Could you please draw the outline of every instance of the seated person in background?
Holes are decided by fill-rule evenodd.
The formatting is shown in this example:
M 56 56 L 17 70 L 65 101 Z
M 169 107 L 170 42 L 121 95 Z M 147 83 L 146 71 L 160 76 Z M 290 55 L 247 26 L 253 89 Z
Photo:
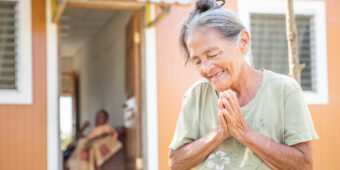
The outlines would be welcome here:
M 107 122 L 109 117 L 108 113 L 104 110 L 99 110 L 96 115 L 96 125 L 94 129 L 86 136 L 79 139 L 76 146 L 75 150 L 67 162 L 67 167 L 71 170 L 95 170 L 99 167 L 122 147 L 122 144 L 118 141 L 117 136 L 117 132 L 108 125 Z

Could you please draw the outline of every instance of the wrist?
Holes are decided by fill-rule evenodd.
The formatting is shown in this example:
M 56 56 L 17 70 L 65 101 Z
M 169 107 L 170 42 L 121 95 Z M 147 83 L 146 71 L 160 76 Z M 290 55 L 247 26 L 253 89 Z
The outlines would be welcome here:
M 250 135 L 251 135 L 252 131 L 252 129 L 246 125 L 245 127 L 240 130 L 237 137 L 235 138 L 238 140 L 242 143 L 245 143 Z
M 224 140 L 229 136 L 223 129 L 222 127 L 218 126 L 215 128 L 216 136 L 217 138 L 223 141 Z

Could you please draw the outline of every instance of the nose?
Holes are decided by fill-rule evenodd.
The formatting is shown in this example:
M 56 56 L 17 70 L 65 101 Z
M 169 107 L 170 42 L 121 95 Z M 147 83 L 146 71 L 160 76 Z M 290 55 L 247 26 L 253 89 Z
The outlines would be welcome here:
M 208 60 L 204 61 L 202 61 L 202 71 L 209 76 L 210 76 L 210 73 L 213 67 L 213 64 Z

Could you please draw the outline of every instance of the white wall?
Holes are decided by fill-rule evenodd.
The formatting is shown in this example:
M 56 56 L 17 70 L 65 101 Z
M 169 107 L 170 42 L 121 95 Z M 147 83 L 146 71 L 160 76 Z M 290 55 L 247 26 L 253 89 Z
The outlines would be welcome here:
M 63 74 L 64 73 L 72 73 L 74 70 L 74 58 L 72 57 L 61 57 L 61 63 L 60 68 Z
M 124 92 L 125 84 L 125 28 L 131 16 L 131 12 L 123 11 L 125 12 L 118 12 L 115 16 L 102 30 L 97 33 L 95 37 L 88 42 L 78 53 L 75 57 L 75 70 L 79 72 L 80 104 L 80 118 L 81 124 L 88 119 L 91 123 L 92 128 L 95 122 L 94 120 L 96 112 L 100 109 L 104 109 L 108 111 L 110 115 L 109 123 L 112 127 L 124 125 L 123 114 L 123 105 L 125 101 L 125 96 Z

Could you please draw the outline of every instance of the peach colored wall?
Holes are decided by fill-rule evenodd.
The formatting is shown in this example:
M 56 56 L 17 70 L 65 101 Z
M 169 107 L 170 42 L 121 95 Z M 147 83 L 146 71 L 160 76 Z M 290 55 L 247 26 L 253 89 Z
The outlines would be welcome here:
M 191 67 L 184 67 L 184 59 L 180 54 L 177 41 L 177 36 L 180 28 L 180 24 L 188 13 L 191 7 L 172 7 L 170 15 L 165 18 L 162 22 L 158 24 L 156 28 L 157 70 L 158 105 L 158 122 L 159 154 L 159 170 L 164 170 L 169 169 L 167 161 L 168 145 L 170 144 L 180 110 L 183 95 L 193 82 L 199 78 L 197 73 Z
M 340 1 L 330 0 L 326 0 L 327 32 L 328 74 L 329 105 L 313 105 L 309 107 L 314 121 L 315 127 L 319 135 L 320 139 L 314 143 L 315 169 L 320 170 L 328 170 L 339 169 L 340 165 L 340 156 L 338 155 L 340 152 L 340 125 L 338 121 L 340 120 L 340 88 L 339 90 L 340 83 L 340 79 L 339 75 L 340 69 L 339 67 L 340 63 L 340 52 L 339 47 L 340 31 Z
M 172 139 L 177 120 L 180 110 L 183 95 L 187 89 L 191 86 L 194 81 L 200 78 L 193 68 L 189 66 L 183 67 L 184 59 L 179 53 L 177 38 L 181 23 L 193 7 L 193 3 L 190 7 L 172 7 L 170 15 L 165 18 L 162 22 L 158 24 L 156 28 L 157 60 L 158 106 L 159 146 L 159 169 L 164 170 L 169 169 L 167 161 L 168 146 Z M 327 31 L 328 63 L 329 105 L 313 105 L 309 107 L 315 124 L 315 127 L 319 135 L 320 140 L 314 143 L 315 161 L 315 170 L 330 170 L 340 168 L 340 156 L 336 155 L 340 152 L 340 138 L 339 127 L 340 113 L 339 109 L 340 101 L 340 88 L 336 88 L 340 86 L 339 70 L 340 60 L 340 52 L 338 49 L 338 41 L 340 38 L 340 1 L 330 0 L 326 0 L 327 20 Z M 237 8 L 237 0 L 227 1 L 228 7 L 235 11 Z
M 46 33 L 45 10 L 45 0 L 32 0 L 32 30 L 33 34 L 32 38 L 33 50 L 33 105 L 0 105 L 0 170 L 46 170 L 47 166 L 46 149 L 46 102 Z

